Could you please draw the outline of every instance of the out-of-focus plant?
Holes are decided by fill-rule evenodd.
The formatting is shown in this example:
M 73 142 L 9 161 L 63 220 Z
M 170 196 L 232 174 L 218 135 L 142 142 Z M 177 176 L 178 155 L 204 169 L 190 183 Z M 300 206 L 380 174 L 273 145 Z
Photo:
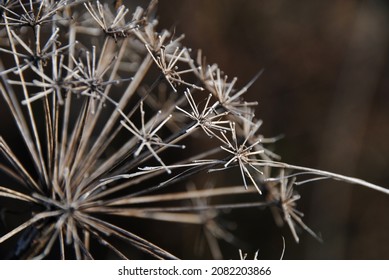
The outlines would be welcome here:
M 215 64 L 208 64 L 200 51 L 194 52 L 183 44 L 184 37 L 159 28 L 154 17 L 156 2 L 152 0 L 147 8 L 130 9 L 124 6 L 111 7 L 100 2 L 70 1 L 31 1 L 12 0 L 0 2 L 0 75 L 1 111 L 7 119 L 2 121 L 0 140 L 0 194 L 5 232 L 1 232 L 0 245 L 11 248 L 4 258 L 64 258 L 90 259 L 101 256 L 100 248 L 106 248 L 108 258 L 124 258 L 144 256 L 167 259 L 180 257 L 180 252 L 171 252 L 138 233 L 134 219 L 150 220 L 152 231 L 163 232 L 158 221 L 201 227 L 205 246 L 215 258 L 224 258 L 219 240 L 238 244 L 231 228 L 220 222 L 225 212 L 242 208 L 259 209 L 270 207 L 279 226 L 287 224 L 296 243 L 300 227 L 317 239 L 322 239 L 302 221 L 302 213 L 296 209 L 296 202 L 300 198 L 293 186 L 314 180 L 330 178 L 364 186 L 387 194 L 388 190 L 362 180 L 319 170 L 286 164 L 266 146 L 275 139 L 264 137 L 258 132 L 262 122 L 254 117 L 255 102 L 245 102 L 244 95 L 260 74 L 242 88 L 236 88 L 236 78 L 231 79 Z M 193 178 L 206 176 L 213 187 L 194 187 Z M 227 174 L 226 169 L 231 177 L 239 177 L 238 185 L 217 179 L 216 173 Z M 15 134 L 8 131 L 9 118 L 12 122 L 23 145 L 14 144 Z M 9 223 L 11 213 L 18 213 L 16 222 Z M 133 254 L 137 250 L 147 255 Z

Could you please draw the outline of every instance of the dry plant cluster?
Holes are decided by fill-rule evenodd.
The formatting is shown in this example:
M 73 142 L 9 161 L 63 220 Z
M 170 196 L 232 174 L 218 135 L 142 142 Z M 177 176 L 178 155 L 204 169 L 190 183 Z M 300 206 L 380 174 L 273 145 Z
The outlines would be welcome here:
M 245 101 L 244 96 L 260 73 L 243 87 L 237 88 L 237 78 L 230 78 L 215 64 L 208 64 L 200 51 L 195 51 L 183 45 L 184 36 L 158 27 L 155 15 L 156 1 L 152 1 L 146 9 L 129 7 L 118 4 L 114 7 L 98 2 L 54 0 L 36 1 L 9 0 L 0 2 L 0 78 L 1 112 L 6 118 L 1 121 L 5 129 L 9 118 L 18 135 L 2 130 L 0 137 L 0 196 L 2 207 L 0 247 L 7 248 L 6 258 L 42 259 L 47 258 L 74 259 L 151 257 L 165 259 L 180 258 L 180 252 L 173 252 L 137 233 L 137 219 L 149 220 L 149 230 L 163 232 L 171 223 L 194 226 L 201 229 L 203 240 L 202 246 L 215 258 L 225 258 L 219 241 L 234 243 L 236 239 L 231 228 L 221 221 L 226 213 L 242 208 L 252 210 L 253 221 L 258 210 L 270 208 L 278 226 L 288 225 L 293 239 L 297 242 L 302 229 L 317 239 L 322 239 L 302 221 L 303 214 L 295 208 L 300 197 L 294 186 L 321 179 L 334 179 L 364 186 L 387 194 L 388 190 L 362 180 L 319 170 L 286 164 L 267 146 L 277 138 L 264 138 L 259 131 L 262 122 L 254 117 L 256 101 Z M 194 178 L 205 177 L 208 184 L 196 184 Z M 239 181 L 222 180 L 228 174 L 232 174 Z M 172 242 L 181 240 L 172 235 Z M 195 240 L 194 235 L 185 237 Z

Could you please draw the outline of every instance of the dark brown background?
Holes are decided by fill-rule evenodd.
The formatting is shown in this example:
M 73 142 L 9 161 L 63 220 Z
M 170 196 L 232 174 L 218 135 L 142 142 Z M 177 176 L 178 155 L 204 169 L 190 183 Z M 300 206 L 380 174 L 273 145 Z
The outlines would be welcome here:
M 246 97 L 249 101 L 258 99 L 257 117 L 264 120 L 263 133 L 267 136 L 284 134 L 285 138 L 277 143 L 276 149 L 286 162 L 323 169 L 365 179 L 374 183 L 389 187 L 389 75 L 389 4 L 385 1 L 333 1 L 305 0 L 299 1 L 277 0 L 268 1 L 260 0 L 227 1 L 217 0 L 160 0 L 158 13 L 161 27 L 175 27 L 177 34 L 186 33 L 185 44 L 195 49 L 201 48 L 210 62 L 215 62 L 230 76 L 238 76 L 241 87 L 263 68 L 265 72 L 252 87 Z M 325 243 L 320 244 L 307 234 L 303 234 L 299 245 L 294 244 L 288 230 L 283 231 L 286 241 L 285 259 L 389 259 L 389 197 L 361 187 L 332 181 L 324 181 L 305 185 L 299 188 L 302 197 L 298 207 L 307 215 L 303 218 L 312 229 L 322 234 Z M 250 221 L 252 230 L 261 234 L 249 237 L 260 252 L 259 258 L 278 258 L 281 246 L 279 232 L 272 230 L 273 224 L 269 218 L 269 225 Z
M 158 12 L 161 28 L 175 29 L 176 34 L 186 33 L 184 44 L 195 50 L 201 48 L 210 62 L 216 62 L 230 77 L 237 76 L 239 85 L 244 86 L 261 68 L 266 70 L 246 95 L 246 100 L 260 102 L 256 112 L 257 117 L 264 120 L 262 133 L 269 137 L 285 134 L 284 138 L 276 144 L 276 150 L 285 162 L 327 170 L 361 178 L 389 188 L 389 4 L 385 1 L 358 1 L 354 0 L 334 1 L 308 0 L 293 1 L 285 0 L 160 0 Z M 235 232 L 238 237 L 250 243 L 250 257 L 258 249 L 260 259 L 279 258 L 282 248 L 281 234 L 286 238 L 285 259 L 389 259 L 389 197 L 362 187 L 334 181 L 323 181 L 300 186 L 299 191 L 302 197 L 297 207 L 305 213 L 304 221 L 316 232 L 320 232 L 325 242 L 319 243 L 306 233 L 302 233 L 300 244 L 295 244 L 287 227 L 279 230 L 275 225 L 269 212 L 259 212 L 258 217 L 242 215 L 236 217 L 241 221 L 240 226 Z M 194 246 L 185 235 L 172 241 L 167 224 L 161 223 L 161 230 L 157 234 L 168 246 L 182 251 L 178 255 L 185 258 L 195 258 L 177 245 L 186 240 L 188 248 Z M 237 248 L 229 248 L 227 258 L 238 258 Z M 145 7 L 149 1 L 122 1 L 126 5 L 134 2 Z

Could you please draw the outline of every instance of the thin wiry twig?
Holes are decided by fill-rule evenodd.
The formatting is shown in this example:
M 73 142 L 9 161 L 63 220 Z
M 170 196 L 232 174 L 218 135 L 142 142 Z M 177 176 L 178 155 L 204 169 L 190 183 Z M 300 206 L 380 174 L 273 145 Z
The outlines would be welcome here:
M 387 194 L 389 190 L 363 180 L 325 171 L 282 163 L 278 155 L 266 146 L 279 138 L 266 138 L 259 133 L 262 122 L 254 117 L 256 101 L 246 102 L 244 96 L 261 72 L 242 88 L 236 89 L 237 77 L 230 80 L 216 64 L 208 65 L 200 50 L 195 61 L 189 48 L 183 44 L 184 37 L 165 30 L 159 31 L 154 16 L 156 1 L 152 1 L 147 9 L 137 7 L 128 19 L 131 10 L 120 4 L 115 11 L 97 1 L 93 4 L 82 1 L 17 1 L 1 2 L 0 35 L 0 92 L 6 118 L 11 119 L 23 146 L 19 148 L 6 127 L 0 136 L 0 171 L 5 179 L 0 184 L 0 198 L 6 201 L 3 218 L 7 221 L 9 213 L 18 213 L 13 228 L 6 224 L 6 230 L 0 238 L 0 247 L 6 242 L 15 248 L 10 255 L 14 258 L 44 259 L 53 258 L 95 259 L 101 245 L 120 259 L 128 259 L 136 250 L 158 259 L 174 259 L 180 256 L 180 252 L 170 252 L 142 236 L 145 232 L 137 224 L 127 222 L 131 218 L 148 220 L 152 226 L 159 222 L 191 225 L 200 229 L 214 258 L 222 258 L 224 249 L 219 243 L 221 239 L 235 246 L 239 243 L 233 232 L 221 223 L 227 211 L 253 211 L 269 207 L 288 225 L 294 239 L 299 242 L 298 228 L 302 228 L 315 238 L 320 239 L 302 220 L 302 213 L 296 209 L 296 202 L 300 197 L 292 186 L 329 178 L 363 186 Z M 238 167 L 242 184 L 236 187 L 218 180 L 215 171 L 228 170 Z M 199 185 L 199 189 L 185 189 L 196 179 L 215 179 L 215 187 L 211 189 Z M 273 177 L 274 170 L 281 170 L 279 177 Z M 158 78 L 152 71 L 158 70 Z M 201 94 L 206 89 L 208 95 Z M 286 176 L 284 170 L 291 171 Z M 240 253 L 242 259 L 247 257 Z

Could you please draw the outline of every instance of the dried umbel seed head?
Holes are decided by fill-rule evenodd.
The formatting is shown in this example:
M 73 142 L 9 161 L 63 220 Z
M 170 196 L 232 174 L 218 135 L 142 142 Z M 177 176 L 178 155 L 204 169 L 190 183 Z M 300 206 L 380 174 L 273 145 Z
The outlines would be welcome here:
M 288 181 L 290 177 L 311 176 L 308 181 L 325 178 L 331 178 L 361 185 L 387 194 L 388 190 L 361 180 L 323 171 L 282 163 L 277 155 L 265 145 L 277 139 L 263 137 L 259 132 L 262 122 L 254 117 L 255 101 L 245 101 L 245 94 L 261 72 L 242 88 L 236 88 L 236 78 L 230 80 L 216 64 L 208 65 L 200 50 L 194 60 L 189 47 L 184 45 L 184 36 L 158 29 L 158 21 L 152 16 L 157 4 L 153 0 L 146 9 L 126 7 L 116 0 L 116 8 L 99 2 L 71 1 L 14 1 L 0 1 L 0 77 L 1 111 L 12 124 L 12 134 L 7 121 L 1 124 L 0 147 L 0 197 L 4 215 L 0 236 L 0 248 L 7 248 L 8 254 L 1 257 L 37 259 L 49 258 L 72 259 L 112 258 L 175 258 L 185 256 L 181 251 L 181 242 L 175 247 L 165 240 L 167 236 L 177 243 L 187 226 L 198 230 L 204 243 L 186 249 L 203 257 L 225 258 L 222 244 L 229 243 L 239 248 L 242 243 L 234 234 L 234 229 L 239 226 L 239 219 L 231 220 L 230 211 L 251 211 L 254 220 L 258 209 L 279 207 L 281 219 L 289 226 L 294 239 L 298 242 L 297 225 L 317 237 L 303 222 L 296 204 L 298 197 L 293 190 L 294 179 Z M 184 237 L 193 245 L 197 237 L 191 234 Z M 216 174 L 232 174 L 227 181 Z M 212 181 L 212 188 L 202 183 Z

